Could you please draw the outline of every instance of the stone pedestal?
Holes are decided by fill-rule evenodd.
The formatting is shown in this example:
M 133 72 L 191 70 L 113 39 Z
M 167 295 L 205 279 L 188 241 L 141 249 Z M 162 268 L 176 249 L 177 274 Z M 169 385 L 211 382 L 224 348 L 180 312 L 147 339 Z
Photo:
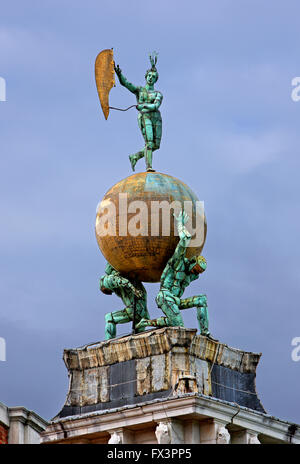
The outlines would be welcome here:
M 255 385 L 256 368 L 261 355 L 242 351 L 197 334 L 197 330 L 174 327 L 158 329 L 78 348 L 64 350 L 64 360 L 69 374 L 70 384 L 65 404 L 42 435 L 42 443 L 107 443 L 116 445 L 135 443 L 185 444 L 200 443 L 228 444 L 233 443 L 300 443 L 300 427 L 274 418 L 266 414 L 256 392 Z
M 261 354 L 251 353 L 232 348 L 217 341 L 196 334 L 196 329 L 180 328 L 165 328 L 153 330 L 137 335 L 120 338 L 76 349 L 64 350 L 64 360 L 70 376 L 70 384 L 66 402 L 58 417 L 62 417 L 100 410 L 104 410 L 147 401 L 151 401 L 157 398 L 166 398 L 188 393 L 198 393 L 233 402 L 258 411 L 265 411 L 257 396 L 255 388 L 255 372 Z

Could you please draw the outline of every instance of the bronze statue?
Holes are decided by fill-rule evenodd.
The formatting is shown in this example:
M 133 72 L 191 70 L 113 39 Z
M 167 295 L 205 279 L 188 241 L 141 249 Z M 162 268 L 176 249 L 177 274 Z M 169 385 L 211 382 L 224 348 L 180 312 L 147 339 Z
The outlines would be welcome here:
M 123 74 L 118 65 L 114 68 L 119 79 L 120 84 L 127 88 L 131 92 L 135 95 L 138 103 L 136 107 L 139 112 L 138 117 L 138 123 L 144 139 L 145 141 L 145 146 L 143 150 L 129 156 L 133 172 L 138 159 L 145 157 L 147 171 L 153 171 L 152 166 L 152 152 L 160 148 L 162 132 L 162 120 L 159 108 L 162 102 L 163 96 L 160 92 L 154 89 L 154 85 L 157 81 L 159 76 L 156 68 L 157 58 L 157 54 L 153 53 L 150 57 L 151 68 L 147 70 L 145 75 L 146 85 L 142 87 L 137 86 L 129 82 Z
M 148 326 L 160 327 L 173 326 L 179 326 L 184 327 L 184 323 L 180 311 L 189 308 L 196 307 L 198 324 L 201 335 L 209 336 L 208 321 L 207 300 L 206 295 L 202 294 L 184 299 L 181 299 L 186 287 L 193 281 L 199 278 L 199 275 L 205 271 L 207 265 L 204 257 L 200 256 L 194 257 L 190 259 L 186 258 L 186 250 L 191 239 L 191 236 L 185 226 L 189 218 L 186 213 L 181 212 L 176 219 L 180 239 L 173 255 L 169 260 L 161 276 L 161 286 L 158 294 L 156 298 L 156 303 L 166 316 L 151 320 L 147 320 L 143 318 L 137 325 L 138 329 Z
M 100 279 L 100 290 L 105 294 L 110 295 L 114 293 L 121 298 L 125 306 L 124 309 L 108 313 L 105 316 L 105 339 L 107 340 L 116 337 L 116 325 L 131 322 L 138 323 L 143 318 L 150 318 L 147 308 L 147 293 L 142 283 L 137 280 L 130 280 L 123 276 L 108 263 L 107 263 L 104 275 Z M 145 328 L 141 327 L 135 331 L 138 333 L 144 331 Z

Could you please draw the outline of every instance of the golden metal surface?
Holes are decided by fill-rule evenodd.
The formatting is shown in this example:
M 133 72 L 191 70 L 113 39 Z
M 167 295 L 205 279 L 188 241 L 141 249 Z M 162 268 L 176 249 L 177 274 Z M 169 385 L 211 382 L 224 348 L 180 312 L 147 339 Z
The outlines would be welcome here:
M 168 260 L 173 254 L 179 239 L 174 233 L 174 220 L 172 211 L 167 212 L 170 217 L 170 235 L 162 235 L 162 215 L 159 216 L 158 232 L 155 236 L 151 233 L 152 229 L 151 207 L 153 201 L 172 203 L 176 199 L 184 206 L 184 201 L 188 200 L 194 202 L 198 199 L 189 188 L 179 180 L 171 176 L 157 172 L 150 173 L 142 172 L 133 175 L 122 180 L 113 186 L 106 194 L 100 204 L 102 211 L 109 202 L 113 203 L 112 216 L 107 212 L 106 216 L 109 224 L 115 224 L 115 236 L 108 234 L 103 236 L 99 234 L 98 225 L 103 212 L 99 213 L 98 208 L 96 219 L 96 236 L 99 247 L 107 261 L 116 269 L 129 278 L 136 278 L 144 282 L 159 282 L 163 270 Z M 132 236 L 126 232 L 129 223 L 136 214 L 120 208 L 119 195 L 126 193 L 128 204 L 135 201 L 140 201 L 147 206 L 147 216 L 148 230 L 145 235 Z M 205 220 L 203 241 L 197 246 L 188 248 L 185 255 L 189 258 L 200 255 L 205 242 L 206 234 L 206 222 Z M 125 223 L 125 234 L 120 234 L 120 226 L 121 222 Z
M 111 89 L 115 83 L 114 70 L 113 49 L 107 49 L 100 52 L 97 57 L 95 63 L 95 76 L 98 93 L 101 105 L 104 115 L 105 119 L 107 120 L 109 113 L 109 93 Z

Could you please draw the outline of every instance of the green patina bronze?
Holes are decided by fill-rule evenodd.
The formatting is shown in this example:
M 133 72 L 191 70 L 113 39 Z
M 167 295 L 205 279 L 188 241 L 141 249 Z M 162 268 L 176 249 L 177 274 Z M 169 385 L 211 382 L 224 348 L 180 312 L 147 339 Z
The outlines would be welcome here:
M 135 320 L 136 324 L 143 318 L 150 318 L 147 308 L 147 296 L 146 291 L 142 283 L 137 280 L 131 280 L 131 281 L 124 277 L 108 263 L 107 263 L 104 275 L 100 279 L 100 290 L 106 294 L 110 294 L 114 293 L 121 298 L 125 306 L 123 310 L 116 311 L 105 314 L 105 339 L 108 340 L 116 337 L 116 325 L 126 323 Z M 136 333 L 144 331 L 144 327 L 138 327 Z
M 204 245 L 206 234 L 206 222 L 204 216 L 204 237 L 202 243 L 192 247 L 191 236 L 186 225 L 189 218 L 183 210 L 176 219 L 180 242 L 172 235 L 157 238 L 155 233 L 149 241 L 149 235 L 135 240 L 123 234 L 107 242 L 106 236 L 96 235 L 101 251 L 105 250 L 105 258 L 114 265 L 107 263 L 105 273 L 100 280 L 100 290 L 106 294 L 115 293 L 124 302 L 124 309 L 106 314 L 105 336 L 106 340 L 116 337 L 117 324 L 133 322 L 133 333 L 144 331 L 147 326 L 159 327 L 184 326 L 181 310 L 192 308 L 196 308 L 199 330 L 202 335 L 209 337 L 207 301 L 206 295 L 202 294 L 187 298 L 182 298 L 184 291 L 206 268 L 206 260 L 200 254 Z M 146 71 L 145 78 L 146 82 L 145 86 L 137 86 L 129 82 L 113 59 L 112 50 L 105 50 L 97 56 L 95 67 L 97 87 L 102 107 L 106 120 L 110 109 L 126 111 L 130 108 L 122 109 L 109 106 L 108 95 L 114 82 L 113 73 L 114 68 L 121 85 L 125 87 L 136 96 L 137 104 L 138 116 L 138 124 L 145 142 L 144 148 L 136 153 L 128 155 L 133 172 L 139 159 L 145 158 L 146 170 L 151 172 L 153 152 L 160 148 L 162 132 L 162 118 L 159 110 L 163 99 L 162 93 L 153 88 L 159 77 L 156 67 L 158 54 L 154 53 L 150 55 L 151 68 Z M 144 200 L 147 207 L 152 203 L 152 196 L 155 201 L 172 203 L 178 201 L 183 206 L 184 201 L 190 201 L 192 206 L 192 216 L 197 213 L 196 197 L 188 186 L 170 176 L 150 172 L 137 174 L 125 179 L 114 186 L 109 193 L 108 199 L 115 198 L 117 193 L 127 193 L 131 197 Z M 162 283 L 156 298 L 157 305 L 165 315 L 151 320 L 147 307 L 147 294 L 142 282 L 158 282 Z M 145 174 L 146 178 L 134 178 Z M 97 215 L 96 230 L 99 219 Z
M 186 213 L 180 213 L 176 219 L 179 236 L 179 242 L 173 255 L 169 260 L 162 274 L 160 290 L 156 298 L 156 303 L 166 316 L 151 320 L 144 318 L 137 324 L 137 330 L 149 326 L 161 327 L 170 326 L 179 326 L 184 327 L 184 323 L 180 311 L 189 308 L 196 307 L 198 324 L 201 335 L 209 336 L 207 301 L 206 295 L 202 295 L 181 299 L 185 289 L 191 282 L 199 278 L 199 274 L 205 271 L 206 267 L 206 260 L 201 256 L 194 257 L 190 259 L 186 258 L 186 250 L 192 237 L 185 226 L 188 220 Z
M 144 87 L 137 86 L 129 82 L 122 73 L 119 65 L 115 66 L 115 71 L 121 84 L 131 92 L 135 94 L 137 99 L 137 108 L 139 112 L 138 117 L 138 123 L 145 142 L 145 146 L 143 150 L 129 156 L 133 172 L 138 159 L 145 157 L 147 171 L 152 171 L 152 152 L 160 148 L 161 137 L 162 133 L 162 121 L 159 109 L 163 98 L 162 93 L 154 89 L 154 85 L 158 79 L 158 73 L 156 68 L 157 58 L 157 54 L 153 53 L 150 57 L 151 67 L 145 74 L 146 84 Z

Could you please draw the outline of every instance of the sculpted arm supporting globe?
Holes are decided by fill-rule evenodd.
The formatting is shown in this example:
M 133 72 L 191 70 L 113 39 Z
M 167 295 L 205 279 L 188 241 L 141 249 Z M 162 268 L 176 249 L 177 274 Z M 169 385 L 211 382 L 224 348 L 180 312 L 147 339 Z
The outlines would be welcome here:
M 180 213 L 176 220 L 180 239 L 173 255 L 168 262 L 161 276 L 161 285 L 160 290 L 156 298 L 156 303 L 166 316 L 153 320 L 142 319 L 136 328 L 140 328 L 150 326 L 162 327 L 169 326 L 184 326 L 183 320 L 180 311 L 189 308 L 196 307 L 197 311 L 197 317 L 200 333 L 209 337 L 208 324 L 207 300 L 206 295 L 200 295 L 184 299 L 181 299 L 185 289 L 192 281 L 198 279 L 200 273 L 204 272 L 206 268 L 206 260 L 202 256 L 198 256 L 191 259 L 185 257 L 187 248 L 191 239 L 191 236 L 185 226 L 188 220 L 188 216 L 184 213 Z

